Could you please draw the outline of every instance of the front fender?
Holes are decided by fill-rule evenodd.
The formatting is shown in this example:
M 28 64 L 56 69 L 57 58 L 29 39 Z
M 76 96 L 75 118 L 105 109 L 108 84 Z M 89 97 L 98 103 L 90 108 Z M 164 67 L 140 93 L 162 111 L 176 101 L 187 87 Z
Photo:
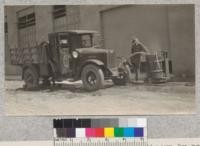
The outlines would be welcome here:
M 86 61 L 85 61 L 82 66 L 84 66 L 90 63 L 95 64 L 99 66 L 105 65 L 102 61 L 95 59 L 90 59 Z
M 81 73 L 84 67 L 89 64 L 93 64 L 99 66 L 105 66 L 105 65 L 102 61 L 95 59 L 90 59 L 85 61 L 84 61 L 79 68 L 78 71 L 76 75 L 76 79 L 80 79 L 81 75 Z

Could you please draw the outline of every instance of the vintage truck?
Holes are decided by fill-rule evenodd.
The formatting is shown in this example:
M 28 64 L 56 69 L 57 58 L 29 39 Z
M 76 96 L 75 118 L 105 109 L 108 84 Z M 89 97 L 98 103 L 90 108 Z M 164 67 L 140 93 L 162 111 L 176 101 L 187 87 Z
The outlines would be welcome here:
M 128 66 L 121 61 L 120 66 L 116 65 L 116 58 L 115 54 L 113 50 L 105 49 L 101 49 L 94 46 L 94 37 L 95 31 L 83 30 L 70 30 L 63 32 L 58 32 L 50 33 L 48 37 L 48 42 L 43 42 L 38 45 L 34 47 L 18 48 L 14 48 L 10 49 L 11 60 L 11 64 L 21 66 L 22 70 L 22 78 L 25 83 L 25 88 L 30 89 L 35 88 L 39 86 L 40 81 L 43 81 L 43 85 L 49 85 L 52 81 L 53 83 L 65 80 L 75 81 L 82 80 L 83 85 L 86 90 L 91 91 L 97 90 L 103 87 L 105 80 L 112 79 L 115 84 L 125 84 L 127 80 L 127 75 L 130 70 Z

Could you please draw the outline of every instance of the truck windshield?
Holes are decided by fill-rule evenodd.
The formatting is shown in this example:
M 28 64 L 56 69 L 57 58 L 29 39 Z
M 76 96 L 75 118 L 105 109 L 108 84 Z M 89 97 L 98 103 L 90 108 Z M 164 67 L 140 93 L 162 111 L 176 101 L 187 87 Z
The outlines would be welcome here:
M 93 39 L 92 41 L 92 35 L 90 34 L 85 34 L 81 35 L 81 44 L 82 48 L 85 48 L 92 47 L 93 44 L 92 43 Z
M 64 35 L 61 35 L 60 38 L 59 42 L 62 47 L 68 47 L 69 45 L 68 41 L 68 37 Z

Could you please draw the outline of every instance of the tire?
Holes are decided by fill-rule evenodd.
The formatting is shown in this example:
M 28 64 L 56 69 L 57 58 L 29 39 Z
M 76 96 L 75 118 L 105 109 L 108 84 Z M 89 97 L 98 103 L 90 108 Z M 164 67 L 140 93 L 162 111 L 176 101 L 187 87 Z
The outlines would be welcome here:
M 49 79 L 48 78 L 50 77 L 43 77 L 42 85 L 45 87 L 47 87 L 51 86 L 51 83 Z
M 104 75 L 102 69 L 100 67 L 93 65 L 88 65 L 84 67 L 81 74 L 81 78 L 83 83 L 84 88 L 88 91 L 94 91 L 100 89 L 104 86 Z
M 122 86 L 126 85 L 127 82 L 125 81 L 127 80 L 125 76 L 123 75 L 118 76 L 120 77 L 114 77 L 112 80 L 115 85 Z
M 28 68 L 24 70 L 23 73 L 23 79 L 25 83 L 25 88 L 29 90 L 32 89 L 36 88 L 37 86 L 38 88 L 39 82 L 39 77 L 37 72 L 36 69 L 32 68 Z
M 112 80 L 115 85 L 122 86 L 126 85 L 126 84 L 131 82 L 131 71 L 129 66 L 127 65 L 125 65 L 123 70 L 123 74 L 122 72 L 118 77 L 114 77 Z

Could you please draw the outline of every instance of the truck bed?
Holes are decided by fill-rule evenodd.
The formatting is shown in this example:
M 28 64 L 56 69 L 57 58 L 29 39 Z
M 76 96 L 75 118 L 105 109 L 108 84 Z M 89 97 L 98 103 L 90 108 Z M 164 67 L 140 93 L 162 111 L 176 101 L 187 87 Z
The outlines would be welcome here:
M 37 47 L 20 48 L 11 48 L 10 51 L 11 64 L 14 65 L 18 65 L 31 64 L 29 63 L 33 64 L 37 64 L 41 62 L 41 49 L 38 45 Z

